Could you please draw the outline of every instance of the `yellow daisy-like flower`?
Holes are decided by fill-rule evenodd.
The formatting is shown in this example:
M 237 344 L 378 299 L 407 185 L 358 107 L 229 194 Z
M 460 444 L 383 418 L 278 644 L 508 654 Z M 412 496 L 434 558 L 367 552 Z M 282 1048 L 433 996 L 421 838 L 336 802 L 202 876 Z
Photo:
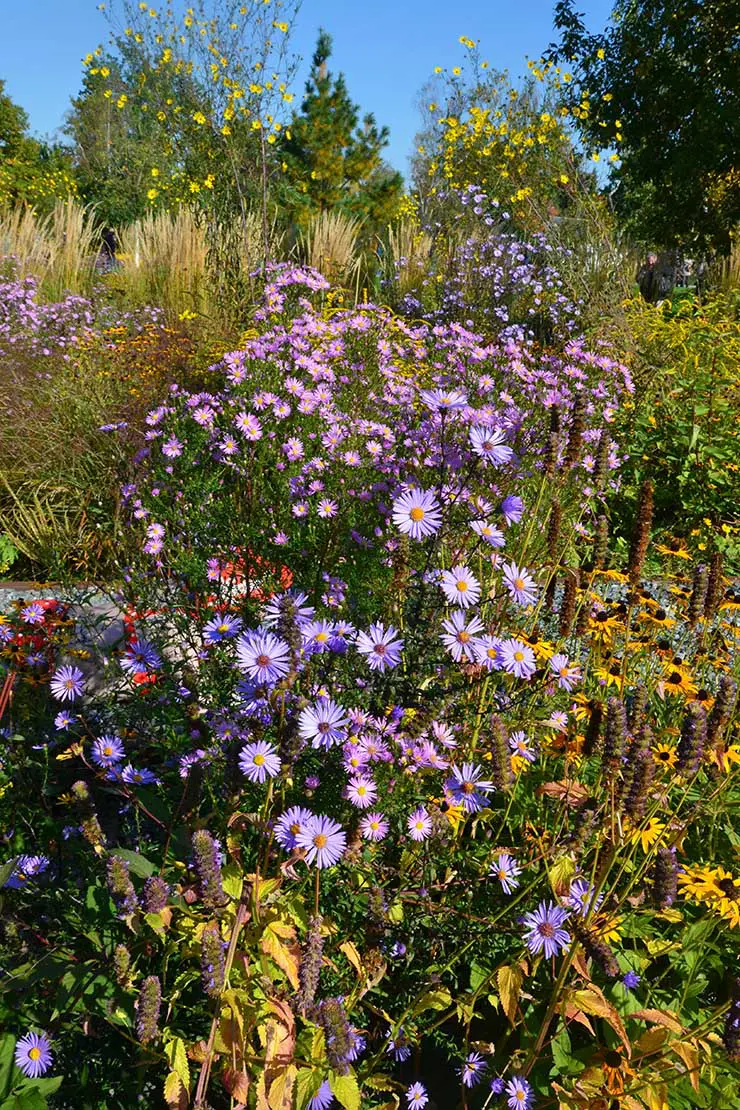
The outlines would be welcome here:
M 641 844 L 642 850 L 646 853 L 650 850 L 651 846 L 659 841 L 662 837 L 666 827 L 664 823 L 655 818 L 651 818 L 646 825 L 635 829 L 628 832 L 629 838 L 632 845 Z
M 717 764 L 724 773 L 728 773 L 732 770 L 733 766 L 740 765 L 740 744 L 735 744 L 722 751 L 716 751 L 715 756 Z
M 656 686 L 659 694 L 662 698 L 666 694 L 687 697 L 697 694 L 698 688 L 693 682 L 689 674 L 684 670 L 677 667 L 671 667 L 665 671 L 663 676 Z
M 655 761 L 658 765 L 667 766 L 670 770 L 676 765 L 678 758 L 674 747 L 665 743 L 661 743 L 654 748 L 652 753 Z

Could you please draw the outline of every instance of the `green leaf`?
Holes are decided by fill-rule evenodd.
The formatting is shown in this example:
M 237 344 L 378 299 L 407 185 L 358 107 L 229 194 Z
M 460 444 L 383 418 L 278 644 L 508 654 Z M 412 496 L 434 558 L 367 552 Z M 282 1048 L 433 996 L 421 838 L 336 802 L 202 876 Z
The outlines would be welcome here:
M 15 857 L 0 866 L 0 888 L 2 888 L 7 880 L 8 880 L 14 871 L 17 860 L 18 857 Z
M 127 864 L 131 872 L 142 878 L 147 878 L 153 875 L 157 869 L 156 865 L 137 852 L 126 849 L 116 848 L 111 854 L 124 860 Z
M 16 1041 L 15 1035 L 10 1034 L 5 1034 L 0 1037 L 0 1098 L 6 1096 L 10 1088 L 10 1080 L 13 1068 L 13 1058 Z
M 296 1100 L 296 1110 L 304 1110 L 309 1100 L 315 1096 L 323 1081 L 323 1077 L 322 1073 L 314 1070 L 304 1068 L 297 1071 L 295 1088 Z
M 418 1014 L 426 1010 L 443 1010 L 452 1004 L 452 997 L 449 991 L 443 988 L 437 990 L 428 992 L 423 995 L 414 1006 L 413 1013 Z
M 185 1043 L 183 1039 L 178 1037 L 174 1037 L 165 1044 L 165 1051 L 171 1070 L 177 1074 L 186 1090 L 189 1091 L 190 1083 L 190 1076 L 189 1065 Z
M 340 1075 L 330 1072 L 329 1081 L 330 1088 L 338 1101 L 345 1110 L 361 1110 L 360 1093 L 355 1074 Z

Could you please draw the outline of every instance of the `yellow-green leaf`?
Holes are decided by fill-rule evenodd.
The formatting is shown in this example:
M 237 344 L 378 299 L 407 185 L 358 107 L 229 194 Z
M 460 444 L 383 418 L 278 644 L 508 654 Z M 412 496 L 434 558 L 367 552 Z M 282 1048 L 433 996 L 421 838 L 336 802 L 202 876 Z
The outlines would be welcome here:
M 330 1072 L 329 1079 L 330 1089 L 338 1101 L 345 1110 L 360 1110 L 361 1105 L 360 1098 L 360 1093 L 356 1078 L 353 1074 L 345 1075 L 337 1075 Z
M 452 997 L 449 991 L 443 987 L 437 990 L 426 992 L 417 1002 L 414 1006 L 413 1011 L 416 1015 L 426 1010 L 442 1011 L 452 1004 Z
M 176 1037 L 168 1041 L 165 1046 L 165 1050 L 168 1062 L 173 1072 L 177 1074 L 181 1081 L 184 1088 L 189 1091 L 190 1081 L 189 1065 L 185 1043 L 182 1038 Z
M 267 1098 L 270 1110 L 291 1110 L 293 1102 L 292 1095 L 297 1070 L 294 1064 L 290 1064 L 271 1082 Z
M 502 1006 L 510 1023 L 514 1026 L 516 1016 L 518 1001 L 523 980 L 523 971 L 518 965 L 499 967 L 497 974 L 497 983 Z
M 298 962 L 296 957 L 286 945 L 284 945 L 274 930 L 272 925 L 268 925 L 263 932 L 261 940 L 262 949 L 285 973 L 294 989 L 299 990 Z
M 177 1105 L 179 1102 L 183 1087 L 180 1077 L 176 1071 L 171 1071 L 167 1076 L 164 1085 L 164 1098 L 167 1103 Z

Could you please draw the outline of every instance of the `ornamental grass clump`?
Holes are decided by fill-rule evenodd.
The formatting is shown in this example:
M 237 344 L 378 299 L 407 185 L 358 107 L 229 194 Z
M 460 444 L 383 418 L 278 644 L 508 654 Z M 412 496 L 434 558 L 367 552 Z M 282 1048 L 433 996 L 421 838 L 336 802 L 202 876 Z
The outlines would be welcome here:
M 737 999 L 726 970 L 736 963 L 740 900 L 735 829 L 740 758 L 736 709 L 740 604 L 726 578 L 715 609 L 699 611 L 692 571 L 651 575 L 649 513 L 638 514 L 629 564 L 601 545 L 607 492 L 618 489 L 624 449 L 610 432 L 632 384 L 623 368 L 575 339 L 544 352 L 532 341 L 487 340 L 457 324 L 410 323 L 375 305 L 321 310 L 326 282 L 317 274 L 285 266 L 271 272 L 257 333 L 214 366 L 208 391 L 173 387 L 145 417 L 135 479 L 123 489 L 134 555 L 116 597 L 118 620 L 98 652 L 53 613 L 22 602 L 0 622 L 3 679 L 0 802 L 5 838 L 0 1008 L 12 1052 L 33 1025 L 54 1030 L 53 1068 L 72 1099 L 97 1098 L 102 1085 L 123 1105 L 159 1100 L 172 1105 L 322 1107 L 489 1105 L 501 1093 L 516 1105 L 693 1106 L 700 1099 L 731 1110 L 737 1089 Z M 610 439 L 606 477 L 593 479 L 604 435 Z M 105 835 L 85 832 L 94 813 Z

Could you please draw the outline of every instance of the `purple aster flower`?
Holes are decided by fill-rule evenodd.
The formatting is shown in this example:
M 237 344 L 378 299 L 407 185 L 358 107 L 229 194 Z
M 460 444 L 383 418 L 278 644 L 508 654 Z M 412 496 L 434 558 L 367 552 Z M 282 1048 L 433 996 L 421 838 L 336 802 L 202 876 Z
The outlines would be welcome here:
M 231 436 L 227 435 L 218 445 L 220 452 L 227 458 L 238 454 L 240 449 L 236 440 Z
M 394 1038 L 389 1030 L 388 1039 L 385 1050 L 387 1055 L 392 1055 L 396 1061 L 403 1062 L 409 1058 L 411 1054 L 411 1048 L 404 1033 L 403 1028 L 399 1028 L 398 1032 Z
M 240 637 L 237 641 L 236 648 L 239 668 L 259 683 L 273 683 L 287 674 L 290 668 L 290 646 L 267 630 L 266 632 L 250 632 Z
M 503 501 L 501 505 L 501 511 L 507 525 L 511 525 L 520 521 L 522 517 L 524 509 L 524 503 L 522 499 L 515 495 L 509 495 Z
M 514 1076 L 506 1085 L 505 1089 L 507 1097 L 507 1106 L 512 1110 L 529 1110 L 533 1106 L 534 1096 L 532 1089 L 527 1080 L 521 1076 Z
M 324 1080 L 315 1095 L 307 1102 L 306 1110 L 328 1110 L 333 1101 L 333 1094 L 328 1081 Z
M 536 762 L 536 754 L 530 746 L 530 741 L 526 734 L 521 730 L 517 730 L 511 733 L 509 740 L 509 745 L 514 755 L 519 756 L 529 762 Z
M 421 1082 L 415 1082 L 407 1088 L 406 1095 L 408 1106 L 411 1110 L 422 1110 L 428 1104 L 428 1097 L 426 1089 Z
M 467 1058 L 458 1072 L 463 1083 L 466 1087 L 471 1088 L 477 1085 L 481 1080 L 487 1068 L 485 1058 L 479 1053 L 473 1052 L 468 1054 Z
M 357 650 L 367 658 L 367 662 L 371 669 L 383 671 L 387 668 L 393 668 L 399 663 L 403 647 L 403 640 L 393 638 L 397 636 L 397 630 L 390 624 L 387 629 L 380 621 L 371 625 L 367 633 L 359 631 L 356 641 Z
M 162 454 L 168 458 L 175 458 L 181 456 L 183 449 L 183 444 L 172 434 L 169 439 L 162 444 Z
M 335 500 L 328 498 L 323 498 L 318 501 L 317 514 L 321 519 L 330 519 L 336 516 L 338 512 L 338 505 Z
M 330 818 L 322 815 L 318 815 L 309 819 L 296 838 L 297 847 L 306 848 L 306 861 L 310 864 L 315 862 L 317 868 L 321 869 L 335 865 L 344 853 L 346 846 L 346 835 L 341 826 Z
M 631 969 L 624 974 L 621 981 L 626 990 L 631 991 L 635 989 L 639 984 L 641 980 L 641 976 L 636 972 Z
M 445 785 L 447 790 L 452 796 L 457 804 L 463 806 L 468 813 L 478 812 L 488 805 L 485 795 L 493 791 L 494 787 L 492 782 L 480 779 L 483 772 L 482 767 L 466 761 L 461 768 L 452 767 L 451 774 Z
M 389 824 L 382 814 L 375 810 L 364 817 L 360 824 L 360 831 L 363 838 L 367 840 L 376 841 L 380 841 L 384 839 L 388 832 L 389 828 Z
M 35 1079 L 45 1074 L 52 1065 L 53 1060 L 50 1041 L 45 1033 L 38 1034 L 30 1032 L 17 1041 L 14 1054 L 14 1059 L 17 1066 L 26 1077 Z
M 505 538 L 503 532 L 499 529 L 483 520 L 478 520 L 471 523 L 471 529 L 487 543 L 494 548 L 499 548 L 505 546 Z
M 240 632 L 242 627 L 242 620 L 238 617 L 224 613 L 215 616 L 203 626 L 203 638 L 205 643 L 211 645 L 233 636 Z
M 586 916 L 594 907 L 597 911 L 603 900 L 603 894 L 599 894 L 594 902 L 594 892 L 589 881 L 584 878 L 580 877 L 572 880 L 567 898 L 565 900 L 567 904 L 581 916 Z
M 491 1080 L 490 1089 L 495 1096 L 499 1096 L 504 1092 L 505 1086 L 505 1081 L 503 1077 L 496 1077 Z
M 58 730 L 66 730 L 76 719 L 76 717 L 66 711 L 62 711 L 56 715 L 54 721 L 55 728 Z
M 579 665 L 571 665 L 567 656 L 561 653 L 556 653 L 551 658 L 549 662 L 550 671 L 557 679 L 558 686 L 562 689 L 570 692 L 576 684 L 580 682 L 582 678 L 581 670 Z
M 335 636 L 335 629 L 333 623 L 322 620 L 311 621 L 302 628 L 304 649 L 309 649 L 313 652 L 320 653 L 330 650 L 331 642 Z
M 128 644 L 124 655 L 121 660 L 121 665 L 123 669 L 134 675 L 142 675 L 150 673 L 162 665 L 161 656 L 151 643 L 142 638 L 138 638 Z
M 449 571 L 443 572 L 440 579 L 440 585 L 448 602 L 466 609 L 473 605 L 479 600 L 481 591 L 479 583 L 468 567 L 458 564 Z
M 32 879 L 46 871 L 50 865 L 50 861 L 48 857 L 41 855 L 22 855 L 17 858 L 13 871 L 4 885 L 11 889 L 24 889 Z
M 506 433 L 499 428 L 475 427 L 470 429 L 469 438 L 473 452 L 482 458 L 488 463 L 495 466 L 500 466 L 512 460 L 513 454 L 512 448 L 506 444 Z
M 527 931 L 525 939 L 528 948 L 534 954 L 544 951 L 544 955 L 548 958 L 556 955 L 570 943 L 570 935 L 563 926 L 569 916 L 569 911 L 550 902 L 542 901 L 536 911 L 524 915 L 523 922 Z
M 121 773 L 121 778 L 125 783 L 137 785 L 146 785 L 155 784 L 159 781 L 153 773 L 147 769 L 140 769 L 134 768 L 132 764 L 127 764 Z
M 21 618 L 25 623 L 34 625 L 43 623 L 45 614 L 44 607 L 38 602 L 33 602 L 21 610 Z
M 505 894 L 511 894 L 519 885 L 518 875 L 521 873 L 521 869 L 514 858 L 509 853 L 501 852 L 491 867 L 490 874 L 498 879 Z
M 296 847 L 298 834 L 306 830 L 309 820 L 313 818 L 314 814 L 306 808 L 298 806 L 293 806 L 283 813 L 276 821 L 274 829 L 275 840 L 287 851 L 291 851 Z
M 349 721 L 344 708 L 328 698 L 323 698 L 301 711 L 298 720 L 298 727 L 300 738 L 311 742 L 313 748 L 317 749 L 321 748 L 328 749 L 335 745 L 343 742 L 346 736 L 346 727 Z
M 374 781 L 371 777 L 363 775 L 357 775 L 349 780 L 347 791 L 347 796 L 350 802 L 358 808 L 365 809 L 372 805 L 377 799 L 377 787 Z
M 262 740 L 246 744 L 241 750 L 239 760 L 239 768 L 251 782 L 264 783 L 267 777 L 274 777 L 280 772 L 281 764 L 280 757 L 272 744 Z
M 65 665 L 56 669 L 51 677 L 50 690 L 54 697 L 63 701 L 67 700 L 72 701 L 83 694 L 84 686 L 84 676 L 82 671 L 75 666 Z
M 260 422 L 257 417 L 252 414 L 244 412 L 240 412 L 235 419 L 235 425 L 248 441 L 253 442 L 259 440 L 262 436 L 262 430 Z
M 414 841 L 421 842 L 425 841 L 431 835 L 432 827 L 432 822 L 426 809 L 422 805 L 412 813 L 407 820 L 407 827 L 409 834 Z
M 474 615 L 467 619 L 464 610 L 455 610 L 450 617 L 442 622 L 443 633 L 441 638 L 447 650 L 455 661 L 459 662 L 463 660 L 471 661 L 475 658 L 474 640 L 477 635 L 484 631 L 484 626 L 478 617 Z
M 400 531 L 415 540 L 421 540 L 437 532 L 442 524 L 441 512 L 437 500 L 431 492 L 418 489 L 406 491 L 393 501 L 393 521 Z
M 514 675 L 519 678 L 527 679 L 531 678 L 536 669 L 535 655 L 531 647 L 515 638 L 510 638 L 501 642 L 500 646 L 502 667 L 506 672 Z
M 289 590 L 274 597 L 265 605 L 263 612 L 263 624 L 268 628 L 274 628 L 281 619 L 289 619 L 293 621 L 302 629 L 314 619 L 315 611 L 313 607 L 305 604 L 308 598 L 308 594 L 295 590 Z
M 117 736 L 104 735 L 94 741 L 92 745 L 91 756 L 96 764 L 106 769 L 120 762 L 125 756 L 124 745 Z
M 282 449 L 289 461 L 297 461 L 303 457 L 305 452 L 302 442 L 297 437 L 291 437 L 282 445 Z
M 448 389 L 435 389 L 431 390 L 421 390 L 419 396 L 423 403 L 430 409 L 440 411 L 459 409 L 464 408 L 468 402 L 467 395 L 462 390 Z
M 512 562 L 504 566 L 503 573 L 504 583 L 515 603 L 522 606 L 534 604 L 537 599 L 537 586 L 526 570 L 518 568 L 516 564 Z
M 475 638 L 472 644 L 475 660 L 489 671 L 501 669 L 502 663 L 501 657 L 500 640 L 487 634 L 486 635 Z

